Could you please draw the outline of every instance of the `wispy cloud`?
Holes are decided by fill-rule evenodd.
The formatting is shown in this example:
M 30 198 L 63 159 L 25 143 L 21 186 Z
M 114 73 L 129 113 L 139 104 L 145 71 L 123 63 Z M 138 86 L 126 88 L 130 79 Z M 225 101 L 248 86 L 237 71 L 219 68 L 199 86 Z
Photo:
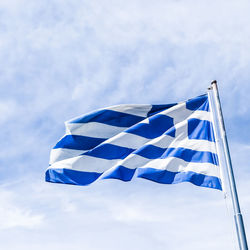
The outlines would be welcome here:
M 0 204 L 1 202 L 0 211 L 0 222 L 1 220 L 0 230 L 4 230 L 19 227 L 17 228 L 32 229 L 38 227 L 43 224 L 44 215 L 42 214 L 37 214 L 33 212 L 32 211 L 29 207 L 21 206 L 15 201 L 15 195 L 13 192 L 7 191 L 2 189 L 0 192 Z
M 239 188 L 243 211 L 248 213 L 249 197 L 247 192 L 249 184 L 248 155 L 250 138 L 249 127 L 250 55 L 249 2 L 245 0 L 235 1 L 181 1 L 171 0 L 147 1 L 137 0 L 131 1 L 111 0 L 95 1 L 59 0 L 43 1 L 12 0 L 0 2 L 0 121 L 1 127 L 0 178 L 1 184 L 10 186 L 1 189 L 0 196 L 1 243 L 7 249 L 41 249 L 41 242 L 45 244 L 47 249 L 70 249 L 74 241 L 74 250 L 85 248 L 90 250 L 101 249 L 195 249 L 220 249 L 233 249 L 230 239 L 230 222 L 225 218 L 224 207 L 219 194 L 185 184 L 172 187 L 159 185 L 139 180 L 127 184 L 114 181 L 104 181 L 90 187 L 69 187 L 44 183 L 43 176 L 48 163 L 50 149 L 64 132 L 63 121 L 93 109 L 120 103 L 169 103 L 183 100 L 203 93 L 214 78 L 218 80 L 232 154 L 236 177 L 240 179 Z M 10 240 L 10 236 L 19 237 L 19 246 Z M 249 232 L 249 215 L 246 214 L 246 225 Z

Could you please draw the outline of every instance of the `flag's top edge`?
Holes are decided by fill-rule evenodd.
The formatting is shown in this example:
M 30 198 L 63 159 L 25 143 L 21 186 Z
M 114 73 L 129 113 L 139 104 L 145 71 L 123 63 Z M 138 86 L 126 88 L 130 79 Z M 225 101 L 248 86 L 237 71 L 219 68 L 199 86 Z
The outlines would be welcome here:
M 87 113 L 82 116 L 78 116 L 69 120 L 65 122 L 65 124 L 70 123 L 76 123 L 81 122 L 82 118 L 85 117 L 91 117 L 94 115 L 98 115 L 104 111 L 123 113 L 125 113 L 129 115 L 146 118 L 160 112 L 165 109 L 168 109 L 181 104 L 186 103 L 186 108 L 190 110 L 199 110 L 209 111 L 208 102 L 207 103 L 208 97 L 207 93 L 202 95 L 201 95 L 187 100 L 176 103 L 166 104 L 124 104 L 114 105 L 107 107 L 94 110 Z

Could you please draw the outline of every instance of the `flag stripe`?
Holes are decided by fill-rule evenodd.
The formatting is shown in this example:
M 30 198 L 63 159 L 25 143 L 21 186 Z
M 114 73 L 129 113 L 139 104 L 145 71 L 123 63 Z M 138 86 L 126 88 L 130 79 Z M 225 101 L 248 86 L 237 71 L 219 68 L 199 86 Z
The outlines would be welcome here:
M 188 137 L 191 139 L 202 140 L 206 140 L 214 142 L 215 141 L 214 136 L 214 134 L 212 130 L 212 123 L 208 121 L 204 120 L 194 119 L 189 119 L 188 122 Z
M 169 109 L 173 107 L 174 106 L 178 105 L 178 103 L 172 103 L 174 104 L 170 104 L 156 105 L 152 105 L 152 107 L 150 111 L 148 112 L 147 117 L 149 117 L 156 114 Z
M 120 161 L 123 161 L 119 159 L 106 160 L 108 159 L 99 158 L 86 155 L 81 155 L 74 157 L 70 158 L 56 162 L 50 166 L 48 167 L 51 168 L 56 168 L 58 169 L 63 168 L 76 170 L 80 171 L 93 172 L 102 173 L 103 171 L 107 171 L 110 167 L 116 164 Z
M 186 104 L 187 103 L 180 103 L 177 105 L 172 107 L 167 110 L 161 112 L 160 114 L 164 115 L 162 114 L 168 115 L 168 116 L 173 118 L 174 120 L 174 124 L 178 124 L 179 122 L 183 122 L 184 120 L 194 118 L 198 119 L 211 121 L 211 117 L 210 112 L 204 111 L 206 110 L 202 110 L 196 109 L 198 110 L 193 110 L 187 109 Z
M 156 182 L 165 184 L 178 183 L 185 181 L 189 181 L 199 186 L 205 186 L 222 190 L 220 179 L 216 176 L 210 176 L 207 174 L 194 172 L 189 170 L 184 172 L 166 170 L 151 168 L 147 168 L 129 169 L 123 166 L 119 166 L 111 171 L 106 172 L 100 177 L 103 179 L 110 179 L 108 178 L 119 179 L 125 181 L 130 181 L 133 177 L 136 172 L 136 177 L 144 178 L 147 179 L 152 180 Z
M 121 165 L 127 168 L 131 169 L 135 169 L 140 167 L 144 168 L 149 167 L 153 167 L 157 169 L 166 169 L 174 171 L 184 171 L 185 168 L 191 168 L 195 172 L 202 173 L 206 172 L 208 175 L 212 175 L 218 176 L 218 168 L 216 165 L 209 163 L 191 162 L 187 162 L 182 159 L 179 159 L 175 157 L 170 157 L 163 159 L 164 158 L 156 159 L 152 160 L 135 154 L 131 154 L 122 160 L 118 159 L 114 159 L 110 160 L 108 159 L 98 158 L 86 155 L 79 156 L 54 163 L 50 168 L 63 168 L 72 169 L 80 171 L 93 172 L 101 173 L 106 171 L 108 172 L 113 169 Z
M 165 115 L 161 115 L 157 114 L 147 119 L 146 123 L 143 122 L 135 125 L 125 131 L 127 133 L 135 134 L 146 138 L 151 139 L 158 137 L 168 130 L 169 128 L 173 128 L 174 125 L 173 122 L 173 118 L 169 117 Z M 175 130 L 173 129 L 171 134 L 174 138 L 175 132 Z
M 101 179 L 111 179 L 109 178 L 115 179 L 119 179 L 123 181 L 128 181 L 132 180 L 137 169 L 133 169 L 127 168 L 121 165 L 114 167 L 108 171 L 107 171 L 102 174 Z
M 175 184 L 183 182 L 190 182 L 198 186 L 208 187 L 220 190 L 222 190 L 221 183 L 219 178 L 214 176 L 210 176 L 203 174 L 196 173 L 191 171 L 185 172 L 173 172 L 165 170 L 161 170 L 150 168 L 152 169 L 138 169 L 138 175 L 137 177 L 146 179 L 157 182 L 157 183 L 168 184 Z
M 66 135 L 58 142 L 54 148 L 54 149 L 59 148 L 64 148 L 80 150 L 89 150 L 95 147 L 101 143 L 105 141 L 105 139 L 101 138 L 96 138 L 84 136 L 74 135 Z
M 182 159 L 187 162 L 198 162 L 203 163 L 201 162 L 212 163 L 216 165 L 217 165 L 218 160 L 217 159 L 217 154 L 214 154 L 210 152 L 206 152 L 199 151 L 183 148 L 160 148 L 153 145 L 145 145 L 145 146 L 133 152 L 133 154 L 137 154 L 145 158 L 152 159 L 157 159 L 161 158 L 164 159 L 168 157 L 174 157 Z
M 50 155 L 50 159 L 49 163 L 50 165 L 58 161 L 59 161 L 70 158 L 78 156 L 86 152 L 86 150 L 79 150 L 63 148 L 55 148 L 57 149 L 52 149 Z
M 101 173 L 76 171 L 69 169 L 63 169 L 59 168 L 61 169 L 48 169 L 46 172 L 45 176 L 45 180 L 49 182 L 53 182 L 69 184 L 78 185 L 86 185 L 90 184 L 96 180 L 97 180 L 100 175 L 101 177 Z
M 209 111 L 209 106 L 208 97 L 207 95 L 203 95 L 189 100 L 186 102 L 186 108 L 190 110 L 200 110 Z
M 198 173 L 207 174 L 207 175 L 219 177 L 219 167 L 210 163 L 189 162 L 184 161 L 184 160 L 173 157 L 169 157 L 165 159 L 156 159 L 149 161 L 140 168 L 151 168 L 167 170 L 173 172 L 181 172 L 190 171 Z
M 118 105 L 105 108 L 106 110 L 110 110 L 120 112 L 127 114 L 139 116 L 144 117 L 148 117 L 151 112 L 152 108 L 153 108 L 152 105 L 144 104 L 145 105 L 139 104 L 121 104 L 123 105 Z M 164 109 L 163 107 L 162 110 Z
M 106 144 L 101 144 L 101 145 L 97 147 L 92 150 L 86 152 L 82 155 L 86 155 L 99 158 L 110 160 L 115 159 L 123 159 L 125 158 L 135 150 L 130 148 L 117 146 L 116 145 L 108 144 L 104 143 Z
M 100 138 L 110 138 L 118 134 L 127 129 L 127 127 L 117 127 L 105 124 L 94 122 L 90 122 L 88 123 L 67 123 L 66 126 L 66 134 L 77 135 L 85 136 L 89 137 Z
M 201 186 L 213 188 L 220 190 L 222 190 L 221 183 L 219 178 L 214 176 L 210 176 L 189 171 L 187 172 L 173 172 L 169 171 L 150 168 L 143 169 L 137 169 L 138 173 L 136 177 L 147 179 L 158 183 L 167 184 L 175 184 L 183 182 L 190 182 L 198 186 Z M 84 172 L 67 169 L 48 169 L 46 172 L 46 181 L 53 182 L 64 183 L 76 185 L 88 185 L 92 183 L 102 176 L 102 174 L 93 172 Z M 102 177 L 102 179 L 118 179 L 124 181 L 129 181 L 133 178 L 135 171 L 121 166 L 120 168 L 106 176 Z
M 97 122 L 109 125 L 120 127 L 129 127 L 145 119 L 145 117 L 138 116 L 134 115 L 111 110 L 107 110 L 103 109 L 105 110 L 100 110 L 89 114 L 85 116 L 69 121 L 68 123 L 80 123 Z
M 142 156 L 148 159 L 156 159 L 161 158 L 163 159 L 171 156 L 179 158 L 184 160 L 188 162 L 207 162 L 214 163 L 216 166 L 218 162 L 218 158 L 216 154 L 206 151 L 205 152 L 183 148 L 162 148 L 149 144 L 147 144 L 137 150 L 135 149 L 108 144 L 104 143 L 97 147 L 92 150 L 85 152 L 81 155 L 86 155 L 99 158 L 108 159 L 108 160 L 115 159 L 124 159 L 132 153 Z

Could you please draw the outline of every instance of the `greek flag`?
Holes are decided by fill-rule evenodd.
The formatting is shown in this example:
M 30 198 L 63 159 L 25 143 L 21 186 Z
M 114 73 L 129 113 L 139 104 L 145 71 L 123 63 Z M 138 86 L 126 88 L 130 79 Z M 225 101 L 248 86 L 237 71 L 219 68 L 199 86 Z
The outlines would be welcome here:
M 181 103 L 157 105 L 118 105 L 98 110 L 66 122 L 66 133 L 53 148 L 51 152 L 49 167 L 46 172 L 46 181 L 51 182 L 81 185 L 88 185 L 99 179 L 113 178 L 128 182 L 134 177 L 144 178 L 158 183 L 171 184 L 185 182 L 190 182 L 198 186 L 213 188 L 221 190 L 221 180 L 213 128 L 212 117 L 209 106 L 208 95 L 203 95 Z

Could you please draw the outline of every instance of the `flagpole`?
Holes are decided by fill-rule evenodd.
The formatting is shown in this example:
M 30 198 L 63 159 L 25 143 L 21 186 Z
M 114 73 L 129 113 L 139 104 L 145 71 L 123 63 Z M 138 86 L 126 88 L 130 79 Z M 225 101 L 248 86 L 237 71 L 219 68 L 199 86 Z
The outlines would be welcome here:
M 236 185 L 233 171 L 231 158 L 230 155 L 228 142 L 225 127 L 222 111 L 221 106 L 217 84 L 217 81 L 213 81 L 211 84 L 211 88 L 213 92 L 213 95 L 215 103 L 218 119 L 220 129 L 220 133 L 222 138 L 223 150 L 226 163 L 226 167 L 229 183 L 232 200 L 233 208 L 234 212 L 234 216 L 239 247 L 240 250 L 248 250 L 248 248 L 246 236 L 244 226 L 243 219 L 240 208 Z

